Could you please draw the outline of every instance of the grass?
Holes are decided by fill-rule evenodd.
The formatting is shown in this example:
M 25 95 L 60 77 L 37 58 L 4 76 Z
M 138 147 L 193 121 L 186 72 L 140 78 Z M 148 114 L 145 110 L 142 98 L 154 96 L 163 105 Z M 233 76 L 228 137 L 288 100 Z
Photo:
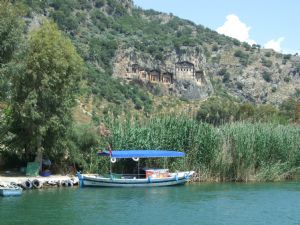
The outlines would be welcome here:
M 175 117 L 168 116 L 164 117 L 153 117 L 147 120 L 141 121 L 137 119 L 131 118 L 120 120 L 111 120 L 109 126 L 112 133 L 110 140 L 114 149 L 171 149 L 185 152 L 187 156 L 185 160 L 179 159 L 168 160 L 168 166 L 170 169 L 191 170 L 197 171 L 200 175 L 208 180 L 225 181 L 248 181 L 252 180 L 261 181 L 281 180 L 293 176 L 293 172 L 300 166 L 300 129 L 298 126 L 286 125 L 288 126 L 260 123 L 236 123 L 226 124 L 218 128 L 208 124 L 198 122 L 185 116 Z

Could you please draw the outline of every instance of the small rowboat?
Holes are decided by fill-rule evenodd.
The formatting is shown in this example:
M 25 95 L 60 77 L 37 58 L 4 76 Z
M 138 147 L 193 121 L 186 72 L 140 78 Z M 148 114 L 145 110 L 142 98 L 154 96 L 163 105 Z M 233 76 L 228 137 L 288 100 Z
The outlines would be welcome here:
M 15 185 L 7 185 L 9 186 L 1 187 L 0 188 L 0 196 L 5 196 L 3 197 L 10 196 L 20 196 L 22 193 L 22 188 Z
M 194 173 L 194 171 L 177 172 L 171 173 L 166 169 L 144 169 L 145 174 L 136 176 L 132 175 L 121 175 L 117 177 L 110 173 L 111 176 L 105 177 L 98 175 L 85 175 L 78 172 L 77 174 L 81 187 L 87 186 L 100 187 L 151 187 L 170 186 L 182 184 L 186 183 L 189 179 Z M 119 150 L 121 151 L 101 152 L 97 155 L 104 156 L 110 156 L 110 163 L 114 163 L 120 158 L 131 158 L 135 161 L 137 161 L 141 158 L 147 158 L 170 157 L 183 157 L 185 154 L 182 152 L 163 150 Z

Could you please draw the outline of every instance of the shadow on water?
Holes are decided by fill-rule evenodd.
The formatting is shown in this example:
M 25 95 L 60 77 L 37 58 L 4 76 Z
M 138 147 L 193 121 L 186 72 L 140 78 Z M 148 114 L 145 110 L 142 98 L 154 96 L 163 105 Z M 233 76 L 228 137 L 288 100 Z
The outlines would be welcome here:
M 89 224 L 143 224 L 147 225 L 162 224 L 214 224 L 218 225 L 237 224 L 300 224 L 300 216 L 298 209 L 300 202 L 300 182 L 288 182 L 287 183 L 231 184 L 210 184 L 204 183 L 173 187 L 147 188 L 71 188 L 51 189 L 38 191 L 34 190 L 25 192 L 21 197 L 13 198 L 0 198 L 1 209 L 0 218 L 6 225 L 15 224 Z

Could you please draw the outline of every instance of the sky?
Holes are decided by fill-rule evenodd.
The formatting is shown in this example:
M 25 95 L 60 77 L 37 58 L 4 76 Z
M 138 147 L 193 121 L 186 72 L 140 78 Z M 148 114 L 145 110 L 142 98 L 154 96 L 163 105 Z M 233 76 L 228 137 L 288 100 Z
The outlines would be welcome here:
M 278 52 L 287 53 L 300 53 L 300 0 L 221 0 L 134 0 L 135 5 L 145 9 L 153 9 L 160 12 L 171 13 L 181 18 L 187 19 L 223 34 L 236 38 L 241 41 L 245 41 L 251 44 L 258 44 L 265 48 L 271 48 Z

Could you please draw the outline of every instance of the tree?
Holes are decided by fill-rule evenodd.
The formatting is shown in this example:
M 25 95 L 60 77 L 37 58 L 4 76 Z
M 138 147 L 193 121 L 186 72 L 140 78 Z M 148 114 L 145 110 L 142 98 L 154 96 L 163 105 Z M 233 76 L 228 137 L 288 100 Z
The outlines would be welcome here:
M 9 80 L 8 63 L 10 63 L 16 50 L 18 46 L 21 41 L 21 36 L 23 25 L 22 21 L 19 16 L 18 9 L 12 6 L 8 1 L 3 1 L 5 2 L 0 2 L 0 99 L 4 100 L 7 96 L 9 89 Z
M 292 97 L 286 100 L 281 104 L 280 108 L 284 115 L 292 122 L 300 123 L 300 98 L 294 98 Z
M 221 124 L 234 121 L 236 119 L 236 115 L 238 110 L 238 106 L 233 102 L 229 100 L 215 97 L 211 97 L 204 102 L 203 103 L 197 113 L 196 118 L 199 121 L 206 122 L 212 124 L 216 126 L 221 125 Z
M 17 48 L 18 43 L 20 40 L 21 33 L 22 31 L 22 23 L 20 18 L 17 14 L 17 9 L 13 7 L 10 3 L 6 2 L 2 2 L 1 4 L 0 2 L 0 64 L 8 63 L 11 59 L 15 49 Z
M 25 151 L 26 160 L 31 160 L 39 152 L 45 152 L 49 155 L 54 156 L 61 156 L 65 153 L 63 148 L 64 139 L 72 123 L 72 118 L 71 109 L 75 103 L 75 93 L 79 83 L 83 69 L 83 62 L 69 39 L 65 38 L 53 22 L 44 21 L 41 27 L 31 32 L 29 36 L 28 47 L 24 61 L 24 69 L 14 76 L 12 80 L 12 96 L 9 117 L 10 132 L 14 135 L 12 141 L 16 149 Z

